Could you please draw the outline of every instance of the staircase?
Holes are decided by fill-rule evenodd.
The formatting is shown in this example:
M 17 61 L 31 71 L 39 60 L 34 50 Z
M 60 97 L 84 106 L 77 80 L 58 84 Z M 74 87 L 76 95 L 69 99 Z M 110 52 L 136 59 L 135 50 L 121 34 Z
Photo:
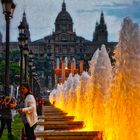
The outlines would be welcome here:
M 36 129 L 36 133 L 35 131 L 38 140 L 103 140 L 102 137 L 102 132 L 96 131 L 79 131 L 80 129 L 84 127 L 84 123 L 81 121 L 74 121 L 74 116 L 67 116 L 67 113 L 66 113 L 52 105 L 50 106 L 45 106 L 43 110 L 43 116 L 39 116 L 39 119 L 38 126 L 43 129 L 37 130 Z

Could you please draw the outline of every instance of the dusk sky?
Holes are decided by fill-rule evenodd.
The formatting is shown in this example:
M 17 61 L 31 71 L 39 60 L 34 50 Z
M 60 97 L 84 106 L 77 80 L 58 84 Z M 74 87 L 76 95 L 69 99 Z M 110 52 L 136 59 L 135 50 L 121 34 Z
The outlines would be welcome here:
M 124 18 L 126 17 L 130 17 L 133 21 L 139 24 L 140 22 L 140 0 L 65 0 L 67 10 L 70 14 L 73 20 L 74 26 L 73 24 L 74 30 L 78 36 L 81 36 L 85 38 L 85 39 L 92 40 L 95 27 L 95 23 L 100 20 L 100 14 L 102 10 L 104 12 L 105 22 L 106 22 L 108 31 L 109 37 L 108 36 L 109 41 L 118 41 L 119 32 Z M 54 29 L 54 26 L 55 20 L 58 14 L 61 10 L 63 0 L 13 0 L 16 5 L 16 8 L 12 19 L 11 20 L 10 40 L 13 41 L 17 41 L 18 35 L 18 25 L 19 25 L 22 18 L 23 11 L 25 10 L 30 30 L 31 38 L 32 41 L 43 38 L 44 37 L 51 34 Z M 2 33 L 3 37 L 3 41 L 5 41 L 5 21 L 4 16 L 2 13 L 2 7 L 0 3 L 0 32 Z

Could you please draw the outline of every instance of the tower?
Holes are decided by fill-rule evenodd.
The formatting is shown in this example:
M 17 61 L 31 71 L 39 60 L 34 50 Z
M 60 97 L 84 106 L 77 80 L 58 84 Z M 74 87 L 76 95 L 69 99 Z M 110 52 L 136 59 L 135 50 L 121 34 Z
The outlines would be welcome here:
M 25 26 L 26 30 L 25 30 L 28 40 L 28 42 L 32 42 L 31 41 L 30 35 L 29 26 L 27 22 L 26 15 L 25 11 L 24 10 L 23 15 L 22 21 L 21 21 L 24 26 Z
M 96 42 L 98 37 L 98 36 L 97 32 L 99 23 L 97 22 L 96 21 L 95 30 L 95 31 L 93 35 L 93 42 Z
M 106 44 L 108 41 L 108 33 L 106 24 L 104 18 L 104 14 L 105 13 L 101 12 L 100 21 L 100 23 L 96 22 L 94 35 L 93 36 L 93 42 L 98 42 L 100 44 Z

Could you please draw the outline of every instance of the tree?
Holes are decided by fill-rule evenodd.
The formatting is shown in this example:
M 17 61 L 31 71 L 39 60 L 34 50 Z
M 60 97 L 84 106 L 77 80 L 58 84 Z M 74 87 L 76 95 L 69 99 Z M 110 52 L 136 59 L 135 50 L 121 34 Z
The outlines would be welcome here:
M 18 76 L 20 72 L 20 71 L 18 62 L 15 62 L 11 61 L 10 64 L 10 82 L 11 84 L 16 83 L 20 82 L 16 79 L 17 74 Z M 6 60 L 2 59 L 0 61 L 0 84 L 4 83 L 5 69 L 5 61 Z

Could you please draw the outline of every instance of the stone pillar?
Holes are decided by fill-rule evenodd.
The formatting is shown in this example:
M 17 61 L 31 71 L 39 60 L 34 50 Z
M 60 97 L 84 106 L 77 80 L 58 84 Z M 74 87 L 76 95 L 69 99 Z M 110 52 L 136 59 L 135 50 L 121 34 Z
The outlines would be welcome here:
M 64 60 L 62 60 L 61 67 L 62 73 L 61 78 L 63 80 L 61 80 L 63 84 L 65 80 L 65 65 Z
M 83 60 L 80 60 L 80 75 L 83 71 Z
M 74 74 L 74 60 L 71 60 L 71 72 L 73 76 Z

